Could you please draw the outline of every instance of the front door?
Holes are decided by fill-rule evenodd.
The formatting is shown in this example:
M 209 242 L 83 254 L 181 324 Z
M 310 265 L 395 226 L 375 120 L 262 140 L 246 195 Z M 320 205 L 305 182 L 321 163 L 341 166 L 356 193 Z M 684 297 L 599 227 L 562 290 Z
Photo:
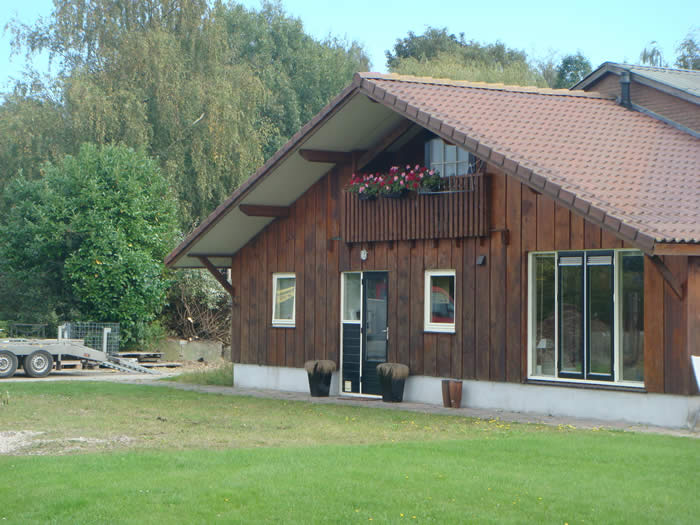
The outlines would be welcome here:
M 342 349 L 342 371 L 341 392 L 347 393 L 379 395 L 381 391 L 376 370 L 378 364 L 386 362 L 389 336 L 387 323 L 388 311 L 388 272 L 349 272 L 343 274 Z

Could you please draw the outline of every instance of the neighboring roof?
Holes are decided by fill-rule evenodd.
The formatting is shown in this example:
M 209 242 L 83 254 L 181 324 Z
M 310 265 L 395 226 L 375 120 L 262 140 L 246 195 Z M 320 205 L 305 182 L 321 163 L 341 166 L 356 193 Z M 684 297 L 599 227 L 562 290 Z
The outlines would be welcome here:
M 240 203 L 291 204 L 305 189 L 297 187 L 292 191 L 267 191 L 264 203 L 252 193 L 265 185 L 272 189 L 307 175 L 302 184 L 308 189 L 331 166 L 306 163 L 297 152 L 300 147 L 349 151 L 367 148 L 405 117 L 468 150 L 532 187 L 650 253 L 656 242 L 700 242 L 700 140 L 648 116 L 625 108 L 597 94 L 579 91 L 555 90 L 366 73 L 356 75 L 352 84 L 287 143 L 278 153 L 166 258 L 169 266 L 199 265 L 197 260 L 187 255 L 193 251 L 214 253 L 224 245 L 233 254 L 272 220 L 248 225 L 238 221 L 243 215 L 237 210 Z M 313 166 L 323 168 L 309 178 L 306 171 Z
M 632 79 L 641 83 L 646 84 L 694 103 L 700 104 L 700 71 L 625 64 L 609 62 L 605 62 L 601 66 L 571 88 L 577 90 L 589 88 L 600 78 L 608 73 L 620 74 L 626 71 L 632 73 Z

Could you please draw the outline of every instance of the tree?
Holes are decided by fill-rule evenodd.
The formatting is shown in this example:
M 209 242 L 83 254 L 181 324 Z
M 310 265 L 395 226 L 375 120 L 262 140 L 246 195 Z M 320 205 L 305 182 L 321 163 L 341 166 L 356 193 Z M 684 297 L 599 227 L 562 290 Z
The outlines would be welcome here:
M 16 53 L 24 52 L 28 58 L 45 49 L 59 69 L 53 83 L 47 83 L 33 74 L 25 84 L 33 87 L 31 95 L 24 95 L 47 106 L 51 100 L 61 111 L 64 153 L 76 154 L 75 145 L 85 142 L 104 144 L 119 142 L 135 148 L 145 147 L 147 153 L 159 160 L 163 172 L 171 181 L 180 206 L 181 228 L 185 231 L 208 214 L 349 81 L 356 70 L 367 69 L 368 58 L 357 44 L 330 39 L 320 42 L 307 36 L 300 21 L 287 16 L 278 3 L 265 3 L 259 12 L 233 4 L 203 0 L 55 0 L 53 15 L 29 27 L 16 22 L 10 25 Z
M 386 51 L 387 63 L 389 70 L 396 73 L 450 78 L 460 80 L 496 82 L 525 85 L 544 85 L 544 80 L 528 62 L 526 52 L 510 48 L 500 42 L 482 44 L 473 40 L 467 41 L 463 32 L 458 36 L 448 33 L 446 28 L 440 29 L 428 27 L 422 36 L 409 31 L 407 38 L 397 39 L 392 51 Z
M 168 284 L 164 274 L 163 258 L 176 241 L 177 223 L 174 203 L 166 178 L 162 176 L 156 162 L 144 153 L 122 146 L 101 146 L 84 144 L 76 156 L 66 156 L 59 162 L 45 164 L 42 169 L 43 177 L 37 181 L 19 177 L 10 184 L 3 195 L 4 216 L 0 228 L 3 242 L 0 246 L 0 268 L 4 318 L 54 322 L 59 319 L 119 322 L 122 340 L 128 344 L 143 340 L 149 323 L 154 320 L 162 308 Z
M 677 55 L 675 65 L 679 68 L 694 70 L 700 70 L 700 36 L 699 32 L 696 28 L 694 31 L 689 32 L 685 39 L 680 43 L 676 50 Z
M 656 67 L 667 67 L 668 65 L 664 59 L 662 52 L 657 41 L 651 41 L 647 47 L 643 49 L 640 55 L 640 64 Z
M 568 55 L 563 57 L 557 69 L 557 75 L 555 83 L 553 87 L 559 89 L 566 89 L 570 88 L 588 75 L 592 70 L 590 62 L 580 51 L 573 55 Z

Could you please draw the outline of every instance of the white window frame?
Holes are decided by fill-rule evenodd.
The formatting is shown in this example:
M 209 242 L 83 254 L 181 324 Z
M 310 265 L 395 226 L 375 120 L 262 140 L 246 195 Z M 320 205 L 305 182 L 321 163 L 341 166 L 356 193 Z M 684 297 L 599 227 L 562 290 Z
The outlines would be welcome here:
M 291 328 L 295 327 L 296 301 L 296 273 L 272 273 L 272 279 L 273 283 L 272 290 L 272 327 L 280 327 Z M 275 304 L 277 295 L 278 283 L 281 278 L 292 278 L 295 280 L 294 291 L 294 297 L 292 315 L 292 319 L 275 319 Z
M 438 136 L 425 142 L 425 146 L 426 166 L 430 169 L 437 171 L 441 177 L 446 178 L 446 177 L 471 175 L 475 173 L 477 163 L 476 158 L 473 154 L 457 145 L 448 143 Z M 442 149 L 442 161 L 436 162 L 432 157 L 432 145 L 439 143 Z M 446 161 L 447 153 L 447 148 L 455 147 L 455 161 Z M 455 171 L 453 175 L 447 175 L 447 165 L 453 165 Z M 467 154 L 467 160 L 459 160 L 459 150 Z M 460 173 L 460 169 L 464 165 L 468 166 L 465 173 Z
M 555 315 L 559 316 L 559 266 L 556 262 L 559 252 L 550 250 L 532 252 L 528 254 L 528 349 L 528 379 L 556 382 L 621 386 L 633 388 L 644 388 L 644 381 L 626 381 L 621 378 L 622 357 L 621 352 L 621 334 L 620 329 L 622 312 L 619 301 L 622 279 L 621 274 L 622 270 L 621 259 L 623 253 L 642 253 L 637 249 L 617 249 L 613 250 L 597 249 L 589 250 L 562 250 L 566 251 L 574 251 L 591 252 L 602 251 L 613 252 L 614 276 L 613 288 L 614 328 L 613 339 L 614 343 L 613 354 L 613 361 L 615 365 L 613 381 L 559 377 L 557 377 L 559 353 L 559 328 L 555 329 L 554 354 L 554 376 L 544 375 L 537 375 L 534 365 L 533 352 L 537 351 L 534 344 L 535 320 L 535 257 L 539 255 L 552 255 L 555 259 L 554 271 L 555 287 Z M 555 327 L 559 326 L 558 318 L 555 318 Z
M 424 332 L 451 333 L 455 333 L 455 322 L 449 323 L 441 322 L 437 323 L 431 321 L 431 293 L 432 289 L 431 282 L 431 278 L 445 276 L 454 278 L 454 297 L 453 297 L 455 309 L 454 316 L 456 321 L 457 315 L 457 291 L 456 270 L 425 270 L 424 287 Z

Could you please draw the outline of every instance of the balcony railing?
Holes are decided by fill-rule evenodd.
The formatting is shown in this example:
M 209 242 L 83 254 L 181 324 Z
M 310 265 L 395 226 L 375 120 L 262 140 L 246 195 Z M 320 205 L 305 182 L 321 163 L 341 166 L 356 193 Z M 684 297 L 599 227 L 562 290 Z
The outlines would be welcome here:
M 346 242 L 364 242 L 473 237 L 487 236 L 489 231 L 487 201 L 487 177 L 482 173 L 473 175 L 449 177 L 445 191 L 430 193 L 410 193 L 398 199 L 380 197 L 375 200 L 367 201 L 360 200 L 356 194 L 345 193 L 343 233 L 343 237 Z

